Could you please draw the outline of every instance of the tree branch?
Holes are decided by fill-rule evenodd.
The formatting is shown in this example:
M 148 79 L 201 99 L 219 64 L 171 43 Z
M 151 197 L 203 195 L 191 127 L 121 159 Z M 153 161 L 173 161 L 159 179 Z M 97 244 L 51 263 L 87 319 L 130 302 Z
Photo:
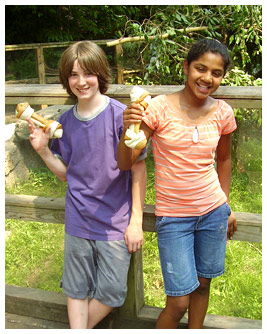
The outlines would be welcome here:
M 143 36 L 137 36 L 133 37 L 122 37 L 116 40 L 105 43 L 108 47 L 129 42 L 134 42 L 145 41 L 145 37 Z M 181 29 L 177 29 L 178 32 L 192 32 L 206 30 L 209 28 L 206 26 L 202 26 L 204 27 L 196 27 Z M 158 36 L 160 37 L 164 39 L 169 37 L 169 33 L 166 33 Z M 156 38 L 157 36 L 148 36 L 147 38 L 150 40 L 152 40 Z

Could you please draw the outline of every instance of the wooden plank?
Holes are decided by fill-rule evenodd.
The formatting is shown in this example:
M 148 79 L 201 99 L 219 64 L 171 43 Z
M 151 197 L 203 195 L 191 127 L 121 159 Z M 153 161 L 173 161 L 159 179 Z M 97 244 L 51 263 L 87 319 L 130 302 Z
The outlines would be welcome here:
M 212 314 L 207 314 L 203 325 L 203 329 L 258 329 L 262 328 L 262 320 L 257 320 L 242 318 L 226 316 L 220 316 Z M 158 317 L 162 309 L 155 307 L 151 307 L 146 305 L 141 310 L 138 315 L 138 320 L 155 321 Z M 180 323 L 179 328 L 187 328 L 188 318 L 187 312 L 183 318 L 182 318 Z
M 5 99 L 5 103 L 11 105 L 16 105 L 19 103 L 27 101 L 31 105 L 41 105 L 45 104 L 49 106 L 54 105 L 68 105 L 72 106 L 75 102 L 76 101 L 69 97 L 48 97 L 36 96 L 38 97 L 24 96 L 20 97 L 20 96 L 12 97 L 6 97 Z
M 36 318 L 45 319 L 51 321 L 57 321 L 65 323 L 68 323 L 67 306 L 67 298 L 64 294 L 57 292 L 48 291 L 36 289 L 6 285 L 5 292 L 5 310 L 7 313 L 18 314 L 24 316 L 31 316 Z
M 67 328 L 68 321 L 66 300 L 66 296 L 62 293 L 35 289 L 31 288 L 6 285 L 5 311 L 11 315 L 6 314 L 6 318 L 9 328 L 37 328 L 42 326 L 50 326 L 49 328 L 53 326 L 52 322 L 56 322 L 58 326 L 54 328 L 60 328 L 59 322 L 63 328 Z M 124 316 L 115 310 L 96 327 L 98 328 L 150 328 L 154 329 L 156 321 L 163 308 L 144 306 L 140 311 L 136 317 L 128 318 Z M 215 315 L 207 314 L 204 323 L 203 329 L 262 329 L 262 321 L 249 319 Z M 181 321 L 179 328 L 187 328 L 187 313 Z M 15 318 L 13 314 L 20 315 Z M 32 319 L 25 319 L 25 317 L 31 317 Z
M 6 218 L 17 219 L 28 221 L 35 221 L 51 223 L 59 223 L 64 224 L 65 216 L 65 199 L 61 198 L 49 198 L 36 196 L 9 194 L 5 194 L 5 200 L 6 204 L 5 209 Z M 256 242 L 262 242 L 262 214 L 239 212 L 235 212 L 238 224 L 238 230 L 234 235 L 233 240 Z M 145 205 L 144 210 L 144 216 L 143 231 L 155 232 L 155 222 L 156 218 L 155 213 L 155 205 Z
M 38 196 L 24 195 L 10 194 L 6 194 L 6 204 L 9 205 L 16 207 L 16 206 L 21 207 L 26 207 L 43 208 L 47 208 L 53 210 L 64 210 L 65 206 L 65 199 L 63 198 L 42 197 Z
M 36 84 L 5 84 L 5 104 L 16 104 L 22 101 L 27 101 L 31 104 L 45 104 L 49 105 L 64 104 L 73 104 L 77 101 L 69 97 L 67 93 L 60 84 L 48 84 L 44 85 Z M 234 107 L 258 108 L 262 108 L 262 87 L 256 86 L 251 87 L 243 86 L 240 87 L 236 86 L 231 87 L 225 86 L 221 86 L 213 96 L 219 99 L 223 99 Z M 132 87 L 131 85 L 125 85 L 111 84 L 107 92 L 107 95 L 116 99 L 128 105 L 131 99 L 129 98 Z M 152 97 L 162 94 L 169 94 L 177 91 L 183 88 L 183 86 L 167 85 L 163 85 L 161 86 L 139 86 L 146 89 L 150 92 Z
M 62 88 L 61 84 L 48 84 L 44 85 L 38 84 L 5 84 L 5 96 L 10 96 L 61 96 L 65 97 L 68 96 L 67 92 Z M 230 98 L 235 99 L 262 100 L 262 87 L 258 86 L 222 86 L 212 95 L 217 98 L 228 99 Z M 148 90 L 151 94 L 151 96 L 155 96 L 161 94 L 169 94 L 177 91 L 183 88 L 185 86 L 173 85 L 157 85 L 153 86 L 149 85 L 139 85 L 141 87 Z M 124 97 L 128 97 L 132 88 L 132 85 L 127 85 L 111 84 L 107 92 L 109 96 L 115 97 L 116 96 Z
M 5 208 L 6 218 L 18 219 L 24 221 L 34 221 L 52 223 L 58 223 L 65 224 L 65 199 L 61 198 L 48 198 L 35 196 L 21 195 L 10 195 L 6 194 L 6 206 Z
M 22 316 L 22 315 L 6 313 L 5 316 L 5 329 L 69 329 L 69 324 L 56 321 L 51 321 L 43 319 L 31 317 L 32 316 Z
M 41 43 L 37 43 L 21 44 L 5 45 L 5 51 L 16 51 L 21 50 L 36 49 L 40 47 L 47 48 L 66 48 L 71 45 L 75 43 L 77 41 L 70 41 L 72 42 L 66 41 L 68 42 L 61 42 Z M 111 39 L 108 39 L 104 40 L 93 40 L 91 41 L 99 45 L 106 45 L 110 42 L 114 40 Z

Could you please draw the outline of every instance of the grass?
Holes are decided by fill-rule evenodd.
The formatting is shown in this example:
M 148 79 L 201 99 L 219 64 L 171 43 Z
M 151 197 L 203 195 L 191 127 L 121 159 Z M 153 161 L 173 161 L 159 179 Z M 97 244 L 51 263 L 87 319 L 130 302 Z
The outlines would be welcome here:
M 11 232 L 6 244 L 6 274 L 5 278 L 7 284 L 37 288 L 47 290 L 60 291 L 59 285 L 63 264 L 64 234 L 64 225 L 32 222 L 24 222 L 17 220 L 6 219 L 6 230 Z
M 59 285 L 62 273 L 64 240 L 64 225 L 33 222 L 25 222 L 17 220 L 6 219 L 6 231 L 11 231 L 6 241 L 6 284 L 10 284 L 54 291 L 61 291 Z M 226 273 L 220 277 L 213 279 L 208 313 L 256 319 L 262 319 L 262 245 L 255 243 L 232 241 L 227 243 L 226 264 Z M 234 211 L 254 212 L 261 213 L 261 150 L 255 151 L 255 147 L 260 144 L 255 142 L 245 143 L 241 156 L 246 172 L 234 172 L 231 193 L 231 202 Z M 143 263 L 145 300 L 146 304 L 153 306 L 164 307 L 165 303 L 165 297 L 157 246 L 157 238 L 156 233 L 144 232 L 145 244 L 143 248 Z M 29 180 L 23 184 L 5 190 L 10 193 L 57 197 L 65 197 L 67 184 L 61 182 L 51 173 L 47 169 L 31 170 Z M 155 204 L 154 178 L 154 167 L 153 160 L 150 155 L 147 159 L 148 181 L 146 199 L 146 203 Z

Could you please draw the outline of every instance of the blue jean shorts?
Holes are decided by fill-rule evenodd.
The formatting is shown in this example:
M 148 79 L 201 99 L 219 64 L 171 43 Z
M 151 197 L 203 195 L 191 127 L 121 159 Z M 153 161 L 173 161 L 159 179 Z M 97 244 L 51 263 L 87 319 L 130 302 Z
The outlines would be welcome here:
M 156 229 L 158 237 L 158 245 L 160 258 L 166 296 L 183 296 L 189 294 L 199 286 L 198 276 L 206 278 L 213 278 L 222 275 L 225 271 L 225 258 L 228 222 L 228 218 L 231 212 L 230 206 L 226 203 L 202 216 L 190 217 L 158 217 L 156 223 Z

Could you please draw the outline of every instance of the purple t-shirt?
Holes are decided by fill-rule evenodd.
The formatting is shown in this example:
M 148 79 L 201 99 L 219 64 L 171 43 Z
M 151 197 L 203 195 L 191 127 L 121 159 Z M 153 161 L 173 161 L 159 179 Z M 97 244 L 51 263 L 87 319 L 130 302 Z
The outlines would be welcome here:
M 65 232 L 71 235 L 92 240 L 122 240 L 126 229 L 128 225 L 131 212 L 131 171 L 119 171 L 117 164 L 117 146 L 123 130 L 123 110 L 127 107 L 116 100 L 106 97 L 106 105 L 88 119 L 81 118 L 76 111 L 76 105 L 60 116 L 59 121 L 62 125 L 63 135 L 61 139 L 53 139 L 51 146 L 52 152 L 60 157 L 67 164 L 67 175 L 68 187 L 66 195 L 65 218 Z

